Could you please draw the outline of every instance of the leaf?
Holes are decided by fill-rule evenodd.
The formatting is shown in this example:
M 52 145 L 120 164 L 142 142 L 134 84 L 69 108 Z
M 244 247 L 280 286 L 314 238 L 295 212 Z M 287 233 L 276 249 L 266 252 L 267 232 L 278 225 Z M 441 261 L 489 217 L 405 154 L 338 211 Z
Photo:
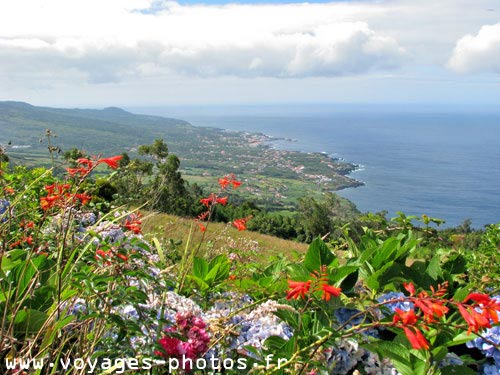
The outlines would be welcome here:
M 433 280 L 437 281 L 439 277 L 442 277 L 442 270 L 440 264 L 440 259 L 438 255 L 437 255 L 432 258 L 427 267 L 426 272 Z
M 310 272 L 319 271 L 322 265 L 329 265 L 335 258 L 334 256 L 323 240 L 317 237 L 310 245 L 306 254 L 304 261 L 305 266 Z
M 392 260 L 391 255 L 395 252 L 398 247 L 400 242 L 397 238 L 391 237 L 385 241 L 377 250 L 376 254 L 371 263 L 374 268 L 377 269 L 383 264 L 387 261 Z
M 208 272 L 208 264 L 205 259 L 197 257 L 195 257 L 193 261 L 193 275 L 204 280 Z
M 456 290 L 453 297 L 453 300 L 458 301 L 462 301 L 466 298 L 470 291 L 471 287 L 471 285 L 467 285 L 463 287 Z
M 17 313 L 14 319 L 14 327 L 15 331 L 19 332 L 28 333 L 35 333 L 39 331 L 43 326 L 48 317 L 46 313 L 33 309 L 24 309 Z

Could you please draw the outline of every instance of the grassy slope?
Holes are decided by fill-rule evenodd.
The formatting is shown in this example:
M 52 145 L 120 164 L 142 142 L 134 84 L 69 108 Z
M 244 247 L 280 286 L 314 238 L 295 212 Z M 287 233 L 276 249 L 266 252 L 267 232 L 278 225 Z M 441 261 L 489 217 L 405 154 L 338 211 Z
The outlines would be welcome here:
M 282 254 L 288 257 L 293 258 L 295 254 L 302 254 L 306 252 L 308 246 L 305 244 L 289 241 L 251 231 L 238 231 L 229 224 L 217 223 L 210 223 L 204 236 L 199 229 L 197 224 L 192 220 L 165 214 L 157 213 L 149 213 L 144 216 L 142 228 L 147 237 L 156 237 L 166 244 L 170 238 L 175 241 L 182 240 L 179 250 L 183 251 L 191 231 L 191 245 L 196 246 L 202 241 L 201 251 L 216 254 L 222 253 L 227 254 L 236 251 L 242 260 L 258 260 L 270 256 Z

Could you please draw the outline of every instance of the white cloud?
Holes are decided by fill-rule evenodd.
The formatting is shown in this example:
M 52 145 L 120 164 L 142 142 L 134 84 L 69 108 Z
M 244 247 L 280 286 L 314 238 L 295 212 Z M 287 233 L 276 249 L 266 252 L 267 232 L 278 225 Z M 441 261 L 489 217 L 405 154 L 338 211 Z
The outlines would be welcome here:
M 361 74 L 374 70 L 392 69 L 399 66 L 405 55 L 405 51 L 394 38 L 372 29 L 367 22 L 357 20 L 353 15 L 360 11 L 359 6 L 342 4 L 248 5 L 208 6 L 181 6 L 177 3 L 140 0 L 90 0 L 84 1 L 50 0 L 41 2 L 37 0 L 13 0 L 0 3 L 0 75 L 6 77 L 17 74 L 36 79 L 58 74 L 64 74 L 93 83 L 114 82 L 137 76 L 160 76 L 180 74 L 205 77 L 224 76 L 249 77 L 275 77 L 286 78 Z
M 473 35 L 469 34 L 461 38 L 457 43 L 448 64 L 451 69 L 460 73 L 474 73 L 479 72 L 496 73 L 500 73 L 500 23 L 492 25 L 486 25 L 482 26 L 477 35 Z

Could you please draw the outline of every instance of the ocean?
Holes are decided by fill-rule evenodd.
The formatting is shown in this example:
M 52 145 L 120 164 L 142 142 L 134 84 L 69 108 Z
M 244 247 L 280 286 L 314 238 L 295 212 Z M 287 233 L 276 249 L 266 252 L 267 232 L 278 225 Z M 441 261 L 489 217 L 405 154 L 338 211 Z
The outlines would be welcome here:
M 351 200 L 363 212 L 388 210 L 388 217 L 394 217 L 399 210 L 408 215 L 427 215 L 445 220 L 445 227 L 456 226 L 471 218 L 473 227 L 480 228 L 485 225 L 500 222 L 500 110 L 490 109 L 439 107 L 352 105 L 306 105 L 301 106 L 265 106 L 129 108 L 133 112 L 181 118 L 195 125 L 262 133 L 275 137 L 293 139 L 293 142 L 281 140 L 273 143 L 273 147 L 310 152 L 325 152 L 334 157 L 359 165 L 358 169 L 350 175 L 366 184 L 361 187 L 340 190 L 338 194 Z

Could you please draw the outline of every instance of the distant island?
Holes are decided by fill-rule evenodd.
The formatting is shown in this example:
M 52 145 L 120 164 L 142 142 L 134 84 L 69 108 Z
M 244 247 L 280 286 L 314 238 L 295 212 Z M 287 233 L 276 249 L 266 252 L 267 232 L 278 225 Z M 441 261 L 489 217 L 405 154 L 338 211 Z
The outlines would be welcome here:
M 82 149 L 91 154 L 108 155 L 125 152 L 135 157 L 138 146 L 151 143 L 155 139 L 165 139 L 170 151 L 180 157 L 183 176 L 190 182 L 205 186 L 212 185 L 215 177 L 233 173 L 245 181 L 246 190 L 241 192 L 247 198 L 251 197 L 257 204 L 262 204 L 273 210 L 287 210 L 302 196 L 358 186 L 363 184 L 348 176 L 358 166 L 330 157 L 323 152 L 309 153 L 275 149 L 272 144 L 279 139 L 260 133 L 240 132 L 208 127 L 196 127 L 183 120 L 154 116 L 134 114 L 115 107 L 101 109 L 68 109 L 33 106 L 24 102 L 0 102 L 0 145 L 4 148 L 13 163 L 35 166 L 48 165 L 50 161 L 45 134 L 48 128 L 54 136 L 50 142 L 59 149 L 65 151 L 75 148 Z M 290 142 L 295 140 L 285 139 Z

